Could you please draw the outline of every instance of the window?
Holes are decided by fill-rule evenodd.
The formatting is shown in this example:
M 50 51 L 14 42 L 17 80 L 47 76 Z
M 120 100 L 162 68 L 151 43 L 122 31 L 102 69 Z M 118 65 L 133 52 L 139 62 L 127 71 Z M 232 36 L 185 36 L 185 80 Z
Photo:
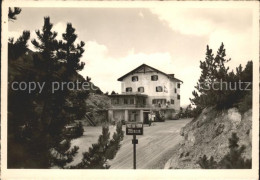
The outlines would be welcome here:
M 153 99 L 152 102 L 152 104 L 161 104 L 165 105 L 166 103 L 166 99 Z
M 157 86 L 156 88 L 156 92 L 162 92 L 163 90 L 162 86 Z
M 171 99 L 171 104 L 174 104 L 174 99 Z
M 156 104 L 156 99 L 153 99 L 152 102 L 152 104 Z
M 132 81 L 134 82 L 138 81 L 138 76 L 132 76 Z
M 115 99 L 114 100 L 114 104 L 119 104 L 119 99 L 117 98 Z
M 177 89 L 175 87 L 175 93 L 177 93 Z
M 132 97 L 130 100 L 130 104 L 134 104 L 134 99 Z
M 177 83 L 177 87 L 180 88 L 180 83 Z
M 124 98 L 124 104 L 128 104 L 128 99 L 126 98 Z
M 177 95 L 177 99 L 180 100 L 180 95 Z
M 152 81 L 157 81 L 158 79 L 158 75 L 152 75 L 151 78 Z
M 144 91 L 144 87 L 140 87 L 138 88 L 138 92 L 139 92 L 143 93 Z
M 132 92 L 132 88 L 131 87 L 127 87 L 126 90 L 126 92 Z
M 166 99 L 161 99 L 161 102 L 159 103 L 166 105 Z
M 143 105 L 146 105 L 146 99 L 143 99 Z

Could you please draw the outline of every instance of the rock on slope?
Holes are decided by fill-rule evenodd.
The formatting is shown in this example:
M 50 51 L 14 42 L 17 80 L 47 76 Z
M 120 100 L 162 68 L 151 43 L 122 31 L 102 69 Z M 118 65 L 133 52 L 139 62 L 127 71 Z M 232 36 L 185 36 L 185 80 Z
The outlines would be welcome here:
M 197 163 L 198 159 L 204 155 L 208 157 L 213 156 L 218 163 L 229 150 L 228 145 L 228 140 L 233 132 L 237 133 L 239 140 L 239 145 L 245 145 L 246 147 L 245 153 L 243 154 L 245 158 L 251 158 L 252 144 L 251 145 L 252 139 L 252 110 L 249 110 L 243 114 L 240 114 L 236 108 L 232 108 L 224 111 L 218 111 L 212 107 L 204 109 L 200 116 L 189 123 L 181 129 L 180 133 L 183 138 L 182 142 L 178 145 L 173 153 L 173 157 L 169 159 L 165 166 L 166 169 L 170 168 L 177 169 L 183 169 L 200 168 L 199 164 Z

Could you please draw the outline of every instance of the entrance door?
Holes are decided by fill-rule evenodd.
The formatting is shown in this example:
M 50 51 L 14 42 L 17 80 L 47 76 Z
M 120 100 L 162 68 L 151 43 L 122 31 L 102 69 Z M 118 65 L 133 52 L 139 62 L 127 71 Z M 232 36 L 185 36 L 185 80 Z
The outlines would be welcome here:
M 148 117 L 149 112 L 143 112 L 144 124 L 149 124 L 149 115 Z

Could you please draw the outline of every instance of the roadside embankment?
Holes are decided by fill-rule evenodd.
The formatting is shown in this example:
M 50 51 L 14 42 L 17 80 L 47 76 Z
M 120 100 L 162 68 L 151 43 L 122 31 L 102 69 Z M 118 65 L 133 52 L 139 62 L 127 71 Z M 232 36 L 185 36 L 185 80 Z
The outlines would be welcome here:
M 212 107 L 204 109 L 202 113 L 195 119 L 190 122 L 184 127 L 180 131 L 181 136 L 183 136 L 183 140 L 178 144 L 173 152 L 172 151 L 172 156 L 165 165 L 164 169 L 189 169 L 200 168 L 199 164 L 197 163 L 200 157 L 204 155 L 208 157 L 213 156 L 216 161 L 220 161 L 229 150 L 229 143 L 228 139 L 230 138 L 232 133 L 236 133 L 239 138 L 239 145 L 245 145 L 246 148 L 244 154 L 243 152 L 243 157 L 247 158 L 251 158 L 252 152 L 252 111 L 251 109 L 246 112 L 242 114 L 235 108 L 231 108 L 227 110 L 219 111 Z

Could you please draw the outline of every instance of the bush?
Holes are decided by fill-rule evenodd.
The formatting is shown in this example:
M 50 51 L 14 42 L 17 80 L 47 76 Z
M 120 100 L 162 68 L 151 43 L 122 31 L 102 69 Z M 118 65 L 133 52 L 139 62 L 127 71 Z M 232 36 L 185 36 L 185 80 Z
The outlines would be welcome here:
M 210 159 L 209 160 L 205 154 L 204 156 L 199 158 L 198 164 L 199 164 L 201 168 L 206 169 L 216 169 L 217 167 L 217 163 L 211 155 Z
M 241 114 L 245 113 L 247 111 L 252 108 L 252 91 L 251 91 L 246 95 L 245 95 L 241 101 L 235 105 L 238 109 Z

